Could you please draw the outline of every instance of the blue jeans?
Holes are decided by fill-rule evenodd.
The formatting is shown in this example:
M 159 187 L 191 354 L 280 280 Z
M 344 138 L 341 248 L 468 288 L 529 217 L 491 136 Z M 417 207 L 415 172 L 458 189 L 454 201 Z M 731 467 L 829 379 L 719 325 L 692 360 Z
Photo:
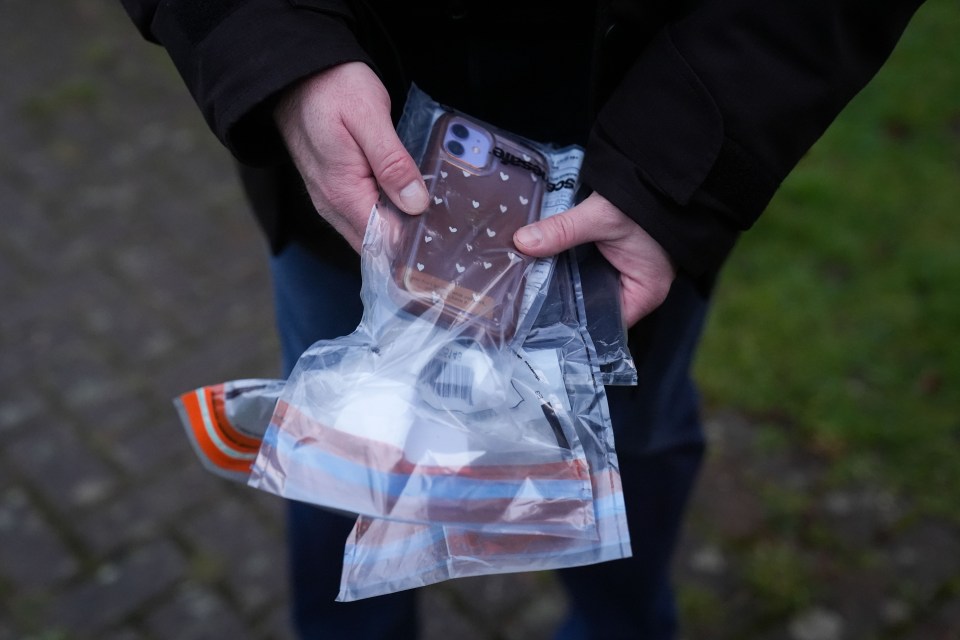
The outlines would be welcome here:
M 557 637 L 563 640 L 638 638 L 645 640 L 669 640 L 677 635 L 677 615 L 669 578 L 670 564 L 689 494 L 703 455 L 696 394 L 688 372 L 707 304 L 691 287 L 679 281 L 655 317 L 645 321 L 652 335 L 639 363 L 640 387 L 608 387 L 634 554 L 633 558 L 558 571 L 571 597 L 571 611 Z M 411 590 L 349 603 L 334 602 L 339 589 L 343 544 L 355 520 L 301 503 L 290 502 L 287 516 L 295 628 L 303 640 L 401 640 L 417 638 L 415 591 Z M 301 353 L 315 341 L 345 335 L 356 329 L 362 314 L 359 273 L 355 269 L 327 262 L 294 243 L 272 259 L 277 321 L 283 357 L 284 375 L 288 375 Z

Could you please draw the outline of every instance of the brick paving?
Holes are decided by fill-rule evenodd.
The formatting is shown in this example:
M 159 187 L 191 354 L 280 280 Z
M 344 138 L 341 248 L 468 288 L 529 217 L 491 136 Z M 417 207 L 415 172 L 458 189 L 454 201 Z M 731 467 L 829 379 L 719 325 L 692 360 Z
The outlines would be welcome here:
M 278 369 L 264 244 L 254 228 L 232 173 L 228 156 L 209 135 L 164 54 L 141 41 L 115 2 L 0 0 L 0 66 L 5 88 L 0 94 L 0 356 L 0 640 L 102 639 L 107 640 L 283 640 L 289 637 L 281 503 L 271 496 L 218 480 L 202 471 L 178 425 L 169 399 L 186 389 L 227 379 L 275 375 Z M 755 490 L 757 476 L 773 483 L 770 467 L 743 468 L 750 455 L 749 425 L 727 417 L 714 420 L 710 433 L 721 445 L 707 468 L 678 567 L 688 587 L 682 594 L 691 638 L 782 638 L 792 640 L 841 640 L 845 638 L 956 638 L 960 622 L 960 548 L 956 527 L 917 521 L 890 527 L 897 504 L 848 492 L 825 496 L 825 520 L 850 547 L 880 543 L 873 564 L 839 576 L 826 574 L 827 588 L 792 615 L 760 620 L 736 562 L 772 521 Z M 549 638 L 564 612 L 564 597 L 551 573 L 537 573 L 455 581 L 422 590 L 425 639 L 534 640 Z M 803 485 L 818 469 L 807 460 L 792 458 L 776 462 L 793 473 L 783 482 Z
M 277 375 L 278 362 L 264 245 L 243 202 L 228 155 L 214 142 L 164 54 L 141 40 L 117 3 L 77 0 L 54 3 L 1 0 L 0 68 L 5 78 L 0 104 L 0 208 L 4 229 L 0 239 L 0 483 L 0 640 L 35 638 L 279 640 L 289 638 L 281 502 L 274 497 L 218 480 L 202 470 L 180 429 L 170 401 L 175 394 L 200 385 L 235 378 Z M 431 612 L 424 635 L 429 638 L 546 638 L 562 612 L 562 597 L 548 574 L 537 577 L 502 577 L 425 590 L 422 607 Z

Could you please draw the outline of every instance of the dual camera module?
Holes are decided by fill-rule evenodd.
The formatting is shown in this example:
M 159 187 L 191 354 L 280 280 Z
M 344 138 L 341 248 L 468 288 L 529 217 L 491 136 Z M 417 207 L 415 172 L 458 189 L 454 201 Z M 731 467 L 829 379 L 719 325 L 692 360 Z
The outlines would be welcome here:
M 447 126 L 444 136 L 443 148 L 456 164 L 475 169 L 485 167 L 489 161 L 489 155 L 492 148 L 492 137 L 488 132 L 467 121 L 455 119 Z
M 461 141 L 465 141 L 469 139 L 470 133 L 466 126 L 458 123 L 451 126 L 449 130 L 457 139 L 450 139 L 447 143 L 447 150 L 452 154 L 459 157 L 465 153 L 466 149 Z

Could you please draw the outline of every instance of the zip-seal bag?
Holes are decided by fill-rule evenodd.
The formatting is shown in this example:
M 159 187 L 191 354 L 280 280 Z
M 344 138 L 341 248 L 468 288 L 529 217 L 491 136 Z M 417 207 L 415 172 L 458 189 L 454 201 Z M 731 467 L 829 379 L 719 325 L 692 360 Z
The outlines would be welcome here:
M 338 600 L 348 601 L 426 585 L 452 578 L 500 573 L 564 568 L 629 557 L 630 543 L 613 435 L 602 385 L 606 379 L 587 327 L 578 263 L 570 252 L 560 256 L 544 303 L 522 349 L 521 357 L 544 378 L 563 377 L 571 412 L 577 416 L 575 427 L 589 465 L 596 525 L 596 539 L 499 531 L 495 526 L 486 531 L 482 524 L 469 528 L 430 524 L 404 523 L 360 515 L 345 547 L 343 573 Z M 285 383 L 281 380 L 240 380 L 195 390 L 182 396 L 177 404 L 196 419 L 185 420 L 191 440 L 207 467 L 217 475 L 245 482 L 249 475 L 249 467 Z M 242 438 L 253 438 L 256 446 L 240 449 Z
M 425 103 L 411 103 L 400 129 L 405 140 L 421 139 L 421 164 L 432 206 L 422 216 L 408 216 L 383 203 L 372 215 L 362 250 L 364 316 L 358 329 L 347 337 L 315 343 L 300 357 L 281 394 L 252 471 L 249 485 L 292 499 L 342 511 L 407 522 L 454 524 L 506 531 L 590 537 L 596 536 L 590 472 L 566 400 L 563 379 L 546 383 L 515 351 L 524 341 L 546 295 L 554 260 L 536 260 L 520 253 L 511 242 L 516 229 L 571 204 L 576 181 L 557 177 L 559 169 L 576 174 L 582 151 L 549 149 L 529 143 L 465 116 Z
M 627 328 L 623 322 L 619 296 L 620 274 L 606 259 L 593 244 L 589 243 L 575 248 L 572 252 L 576 257 L 579 287 L 583 293 L 583 303 L 588 330 L 594 345 L 603 384 L 615 386 L 635 386 L 638 382 L 638 373 L 627 342 Z
M 426 585 L 453 578 L 500 573 L 564 568 L 629 557 L 631 552 L 621 483 L 603 382 L 600 359 L 588 334 L 577 268 L 572 252 L 559 256 L 547 303 L 542 309 L 520 356 L 548 378 L 561 377 L 565 382 L 568 408 L 577 419 L 573 422 L 590 467 L 596 532 L 595 538 L 576 538 L 547 534 L 506 533 L 482 527 L 465 528 L 448 525 L 413 524 L 360 516 L 346 543 L 339 601 L 349 601 Z
M 204 467 L 209 471 L 223 478 L 248 484 L 252 466 L 260 449 L 262 440 L 287 381 L 272 379 L 243 379 L 198 388 L 182 394 L 175 399 L 174 403 L 191 445 Z
M 571 566 L 629 556 L 629 542 L 603 384 L 630 384 L 636 375 L 619 318 L 617 279 L 588 277 L 594 295 L 586 297 L 572 252 L 552 278 L 553 260 L 532 260 L 516 252 L 510 240 L 515 228 L 537 217 L 528 210 L 516 221 L 476 219 L 491 192 L 498 196 L 493 212 L 505 213 L 541 199 L 540 216 L 555 214 L 571 206 L 582 152 L 579 148 L 551 149 L 520 140 L 438 105 L 416 89 L 411 94 L 399 132 L 426 175 L 436 216 L 410 217 L 385 207 L 373 213 L 363 251 L 365 320 L 353 335 L 313 345 L 302 357 L 290 380 L 242 380 L 200 388 L 175 400 L 192 443 L 205 466 L 218 475 L 326 507 L 362 514 L 346 551 L 342 600 L 354 599 L 465 575 Z M 410 539 L 408 565 L 392 565 L 383 536 Z M 437 161 L 436 153 L 459 151 L 449 143 L 461 142 L 468 167 Z M 475 151 L 489 134 L 491 165 L 476 161 Z M 614 320 L 589 324 L 600 336 L 596 350 L 586 320 L 603 314 Z M 471 207 L 462 226 L 451 217 L 464 202 Z M 518 193 L 502 189 L 518 177 L 529 180 Z M 382 560 L 395 574 L 368 571 Z M 457 123 L 467 127 L 467 139 L 453 129 Z M 478 189 L 485 181 L 500 185 L 494 189 Z

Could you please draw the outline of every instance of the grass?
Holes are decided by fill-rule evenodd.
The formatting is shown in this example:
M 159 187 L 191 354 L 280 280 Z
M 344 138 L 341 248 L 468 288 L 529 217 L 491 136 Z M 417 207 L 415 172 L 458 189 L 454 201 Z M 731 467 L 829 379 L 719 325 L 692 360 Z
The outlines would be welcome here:
M 706 637 L 722 623 L 725 611 L 725 605 L 719 596 L 711 590 L 695 585 L 680 585 L 677 594 L 678 607 L 687 632 L 693 637 Z
M 954 45 L 960 28 L 960 4 L 946 0 L 930 0 L 919 12 L 885 68 L 849 106 L 788 179 L 758 224 L 744 237 L 723 274 L 696 370 L 708 403 L 735 408 L 766 421 L 772 415 L 798 428 L 789 431 L 794 442 L 828 459 L 835 482 L 879 482 L 908 500 L 922 514 L 943 516 L 960 523 L 960 237 L 960 47 Z
M 750 593 L 759 618 L 777 617 L 796 612 L 810 605 L 814 597 L 814 589 L 807 563 L 794 546 L 778 541 L 760 543 L 749 551 L 743 565 L 744 579 Z
M 37 122 L 46 122 L 58 115 L 73 109 L 92 107 L 100 98 L 100 91 L 93 79 L 77 77 L 68 80 L 58 86 L 50 87 L 46 91 L 28 98 L 21 106 L 21 114 L 28 119 Z

